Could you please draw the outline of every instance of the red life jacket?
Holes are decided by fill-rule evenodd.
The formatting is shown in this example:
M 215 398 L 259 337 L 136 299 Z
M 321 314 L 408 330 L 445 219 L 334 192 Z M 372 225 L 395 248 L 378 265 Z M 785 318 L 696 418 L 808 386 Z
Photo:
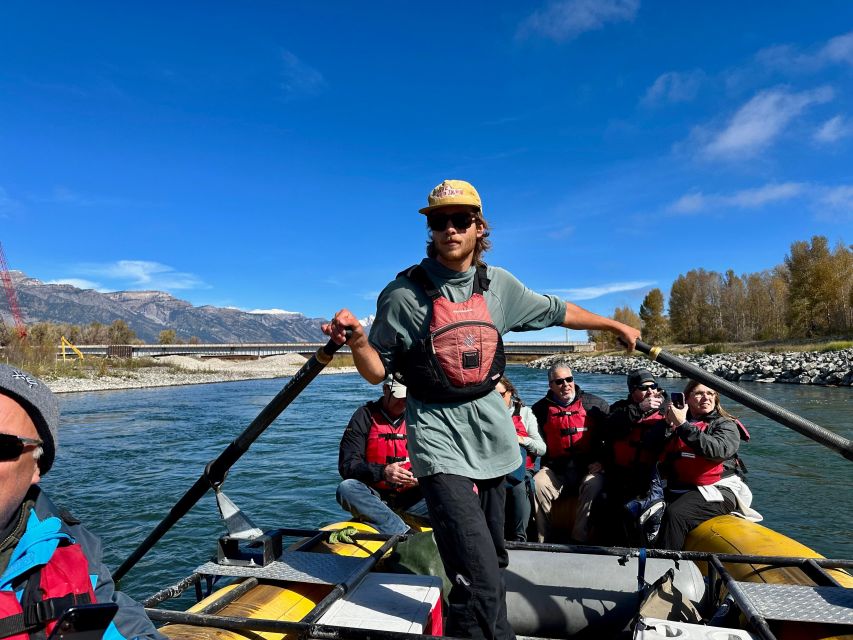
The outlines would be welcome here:
M 529 435 L 519 413 L 513 413 L 512 417 L 517 435 L 521 437 L 528 437 Z M 535 462 L 535 456 L 529 452 L 526 448 L 520 445 L 522 452 L 522 454 L 525 458 L 525 468 L 529 470 L 534 468 Z
M 404 467 L 410 469 L 411 465 L 408 461 L 406 424 L 404 418 L 395 426 L 391 423 L 386 415 L 379 409 L 371 411 L 371 423 L 368 433 L 365 457 L 369 463 L 386 465 L 398 462 L 405 462 Z M 374 484 L 375 488 L 387 491 L 395 490 L 401 492 L 412 488 L 417 485 L 410 485 L 403 487 L 382 480 Z
M 626 437 L 615 440 L 612 445 L 614 463 L 617 467 L 625 469 L 640 467 L 651 467 L 657 461 L 659 450 L 653 450 L 644 443 L 643 437 L 647 429 L 664 419 L 663 415 L 657 411 L 633 423 Z
M 422 288 L 433 304 L 428 335 L 413 344 L 403 364 L 402 375 L 411 395 L 423 402 L 435 403 L 467 401 L 485 396 L 494 389 L 505 369 L 505 357 L 501 335 L 491 318 L 484 295 L 490 284 L 485 265 L 477 265 L 473 281 L 473 293 L 465 302 L 454 303 L 442 296 L 422 267 L 417 265 L 401 273 Z
M 44 629 L 47 636 L 51 633 L 58 617 L 71 606 L 88 604 L 96 602 L 89 573 L 88 562 L 80 546 L 76 544 L 58 546 L 47 564 L 29 575 L 20 604 L 14 591 L 0 591 L 0 637 L 12 640 L 29 640 L 30 633 Z
M 663 454 L 664 461 L 667 465 L 667 473 L 668 479 L 674 486 L 704 486 L 713 484 L 721 479 L 725 473 L 724 461 L 712 460 L 695 453 L 680 437 L 674 436 L 669 440 Z M 741 440 L 748 441 L 750 436 L 743 424 L 738 420 L 734 420 L 738 428 Z M 701 431 L 705 431 L 712 422 L 696 421 L 691 420 L 691 424 L 695 426 Z M 734 458 L 737 469 L 745 469 L 735 453 Z
M 592 437 L 590 433 L 586 410 L 579 395 L 570 405 L 564 408 L 550 402 L 548 406 L 548 414 L 543 428 L 547 449 L 547 457 L 551 459 L 565 458 L 578 454 L 589 454 L 592 447 Z

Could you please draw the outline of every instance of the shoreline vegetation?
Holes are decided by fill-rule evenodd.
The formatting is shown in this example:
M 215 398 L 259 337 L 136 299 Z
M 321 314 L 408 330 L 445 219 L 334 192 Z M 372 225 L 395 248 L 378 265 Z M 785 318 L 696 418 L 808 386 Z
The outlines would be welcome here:
M 253 379 L 290 378 L 308 360 L 299 354 L 285 354 L 257 359 L 231 359 L 170 356 L 155 358 L 90 358 L 79 360 L 57 361 L 47 365 L 44 361 L 8 362 L 42 377 L 54 392 L 63 393 L 119 390 L 227 382 Z M 853 387 L 853 340 L 818 343 L 727 344 L 667 347 L 669 351 L 728 381 L 749 381 Z M 533 360 L 510 358 L 510 362 L 544 369 L 557 360 L 567 360 L 575 372 L 614 375 L 625 375 L 636 368 L 646 368 L 659 377 L 677 378 L 682 376 L 637 353 L 626 355 L 621 352 L 560 353 Z M 351 355 L 338 354 L 320 374 L 356 373 Z

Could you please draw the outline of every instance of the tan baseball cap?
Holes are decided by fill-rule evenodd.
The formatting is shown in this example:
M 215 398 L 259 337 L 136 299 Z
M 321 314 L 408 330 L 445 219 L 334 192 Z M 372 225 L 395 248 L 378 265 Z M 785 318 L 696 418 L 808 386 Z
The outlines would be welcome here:
M 423 214 L 428 214 L 434 210 L 444 207 L 454 205 L 467 205 L 482 210 L 482 205 L 480 197 L 474 186 L 465 181 L 459 180 L 444 180 L 441 184 L 437 185 L 431 192 L 428 197 L 428 206 L 418 211 Z

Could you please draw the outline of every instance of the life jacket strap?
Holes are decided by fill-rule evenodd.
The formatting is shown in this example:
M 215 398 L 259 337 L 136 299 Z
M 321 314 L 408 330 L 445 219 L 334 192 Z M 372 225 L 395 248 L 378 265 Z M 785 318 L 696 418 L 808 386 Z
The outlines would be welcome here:
M 402 433 L 382 433 L 377 435 L 379 438 L 387 440 L 406 440 L 407 438 L 406 434 Z
M 0 620 L 0 639 L 20 634 L 27 633 L 32 630 L 45 626 L 47 622 L 57 619 L 64 611 L 73 606 L 91 604 L 92 600 L 88 593 L 76 594 L 72 593 L 64 596 L 51 598 L 34 603 L 23 608 L 23 612 L 8 617 Z
M 415 265 L 399 273 L 398 275 L 404 275 L 421 287 L 429 298 L 434 301 L 441 297 L 439 290 L 432 281 L 424 268 L 420 265 Z M 478 264 L 473 282 L 473 294 L 482 294 L 489 289 L 490 281 L 486 274 L 486 264 Z

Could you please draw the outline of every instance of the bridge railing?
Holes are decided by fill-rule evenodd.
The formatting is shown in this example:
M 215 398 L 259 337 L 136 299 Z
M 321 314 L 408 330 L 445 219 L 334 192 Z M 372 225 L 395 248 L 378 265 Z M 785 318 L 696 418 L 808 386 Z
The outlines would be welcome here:
M 153 344 L 131 345 L 77 345 L 78 350 L 85 355 L 100 356 L 114 355 L 120 357 L 159 357 L 173 355 L 212 357 L 264 357 L 294 353 L 307 356 L 313 354 L 326 343 L 246 343 L 224 344 L 171 344 L 167 345 Z M 514 355 L 545 355 L 563 352 L 586 352 L 594 350 L 594 343 L 582 342 L 504 342 L 505 352 Z M 349 347 L 344 347 L 337 353 L 350 353 Z M 61 355 L 61 345 L 57 350 L 57 354 Z

